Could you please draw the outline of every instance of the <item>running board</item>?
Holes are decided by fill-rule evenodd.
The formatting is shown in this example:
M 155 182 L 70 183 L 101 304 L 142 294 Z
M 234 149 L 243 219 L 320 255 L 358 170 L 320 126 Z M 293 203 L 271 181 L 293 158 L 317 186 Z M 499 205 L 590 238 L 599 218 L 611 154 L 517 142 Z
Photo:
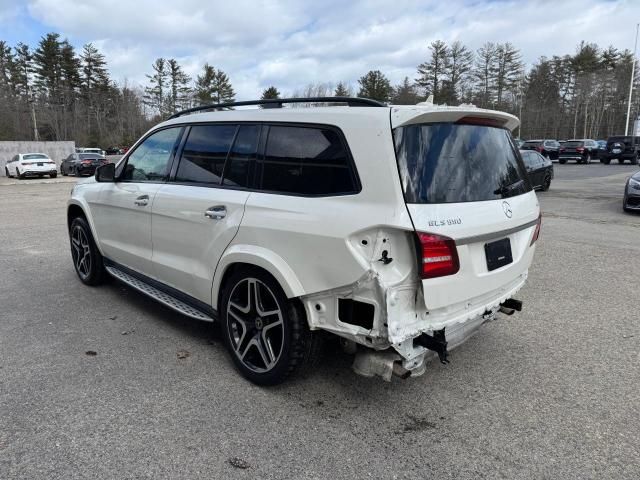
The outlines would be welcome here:
M 170 308 L 184 315 L 198 320 L 210 322 L 214 321 L 213 317 L 165 292 L 156 288 L 145 282 L 124 272 L 113 266 L 105 266 L 106 270 L 114 277 L 142 293 Z

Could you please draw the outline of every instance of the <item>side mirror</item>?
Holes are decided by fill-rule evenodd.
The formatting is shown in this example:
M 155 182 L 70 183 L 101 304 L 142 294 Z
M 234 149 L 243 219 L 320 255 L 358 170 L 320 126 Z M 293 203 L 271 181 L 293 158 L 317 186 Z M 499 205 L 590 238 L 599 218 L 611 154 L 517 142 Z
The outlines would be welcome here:
M 97 182 L 115 182 L 115 163 L 110 163 L 100 166 L 96 169 L 95 178 Z

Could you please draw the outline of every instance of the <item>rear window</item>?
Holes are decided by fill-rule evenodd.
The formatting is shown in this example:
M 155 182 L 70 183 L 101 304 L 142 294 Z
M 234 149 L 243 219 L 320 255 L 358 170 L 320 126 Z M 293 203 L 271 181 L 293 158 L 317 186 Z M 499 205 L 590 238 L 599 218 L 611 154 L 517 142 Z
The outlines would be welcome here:
M 629 144 L 633 142 L 633 137 L 629 136 L 618 136 L 616 137 L 610 137 L 607 141 L 607 143 L 624 143 Z
M 78 155 L 81 160 L 84 159 L 100 159 L 104 158 L 100 155 L 93 153 L 80 153 Z
M 512 143 L 510 132 L 501 128 L 473 125 L 461 125 L 449 123 L 411 125 L 397 128 L 394 132 L 396 150 L 400 175 L 405 194 L 405 198 L 408 203 L 451 203 L 485 201 L 505 198 L 525 193 L 531 190 L 523 164 Z
M 23 159 L 25 160 L 44 159 L 48 159 L 49 157 L 43 154 L 26 154 L 28 155 L 23 155 Z
M 584 146 L 584 142 L 580 141 L 568 141 L 564 143 L 563 142 L 563 147 L 567 147 L 572 148 Z
M 527 141 L 523 143 L 523 146 L 539 146 L 544 142 L 540 141 Z

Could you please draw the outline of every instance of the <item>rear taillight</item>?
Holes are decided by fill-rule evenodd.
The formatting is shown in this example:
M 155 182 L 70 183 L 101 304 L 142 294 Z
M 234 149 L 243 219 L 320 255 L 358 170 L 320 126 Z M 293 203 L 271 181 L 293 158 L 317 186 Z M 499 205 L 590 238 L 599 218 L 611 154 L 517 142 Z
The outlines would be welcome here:
M 420 272 L 421 278 L 426 279 L 452 275 L 459 271 L 459 260 L 456 246 L 454 240 L 444 236 L 429 233 L 417 232 L 419 247 L 418 251 Z
M 541 212 L 538 218 L 534 232 L 530 245 L 531 247 L 538 240 L 541 228 L 541 223 L 542 221 Z
M 81 162 L 81 164 L 85 165 L 89 165 L 93 162 L 90 160 L 85 160 Z
M 565 149 L 564 148 L 560 148 L 559 151 L 561 153 L 565 151 Z
M 539 146 L 535 147 L 535 150 L 539 152 L 542 152 L 543 150 L 543 148 Z
M 584 148 L 582 147 L 577 147 L 576 150 L 578 152 L 583 152 L 584 150 Z

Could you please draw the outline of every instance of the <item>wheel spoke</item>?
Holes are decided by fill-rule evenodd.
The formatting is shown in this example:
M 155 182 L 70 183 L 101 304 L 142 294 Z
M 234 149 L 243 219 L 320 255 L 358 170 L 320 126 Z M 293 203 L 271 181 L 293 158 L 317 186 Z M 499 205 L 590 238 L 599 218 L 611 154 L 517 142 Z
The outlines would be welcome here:
M 258 336 L 254 341 L 257 350 L 263 362 L 266 369 L 270 369 L 270 368 L 275 362 L 275 358 L 270 358 L 268 350 L 264 345 L 261 336 Z

